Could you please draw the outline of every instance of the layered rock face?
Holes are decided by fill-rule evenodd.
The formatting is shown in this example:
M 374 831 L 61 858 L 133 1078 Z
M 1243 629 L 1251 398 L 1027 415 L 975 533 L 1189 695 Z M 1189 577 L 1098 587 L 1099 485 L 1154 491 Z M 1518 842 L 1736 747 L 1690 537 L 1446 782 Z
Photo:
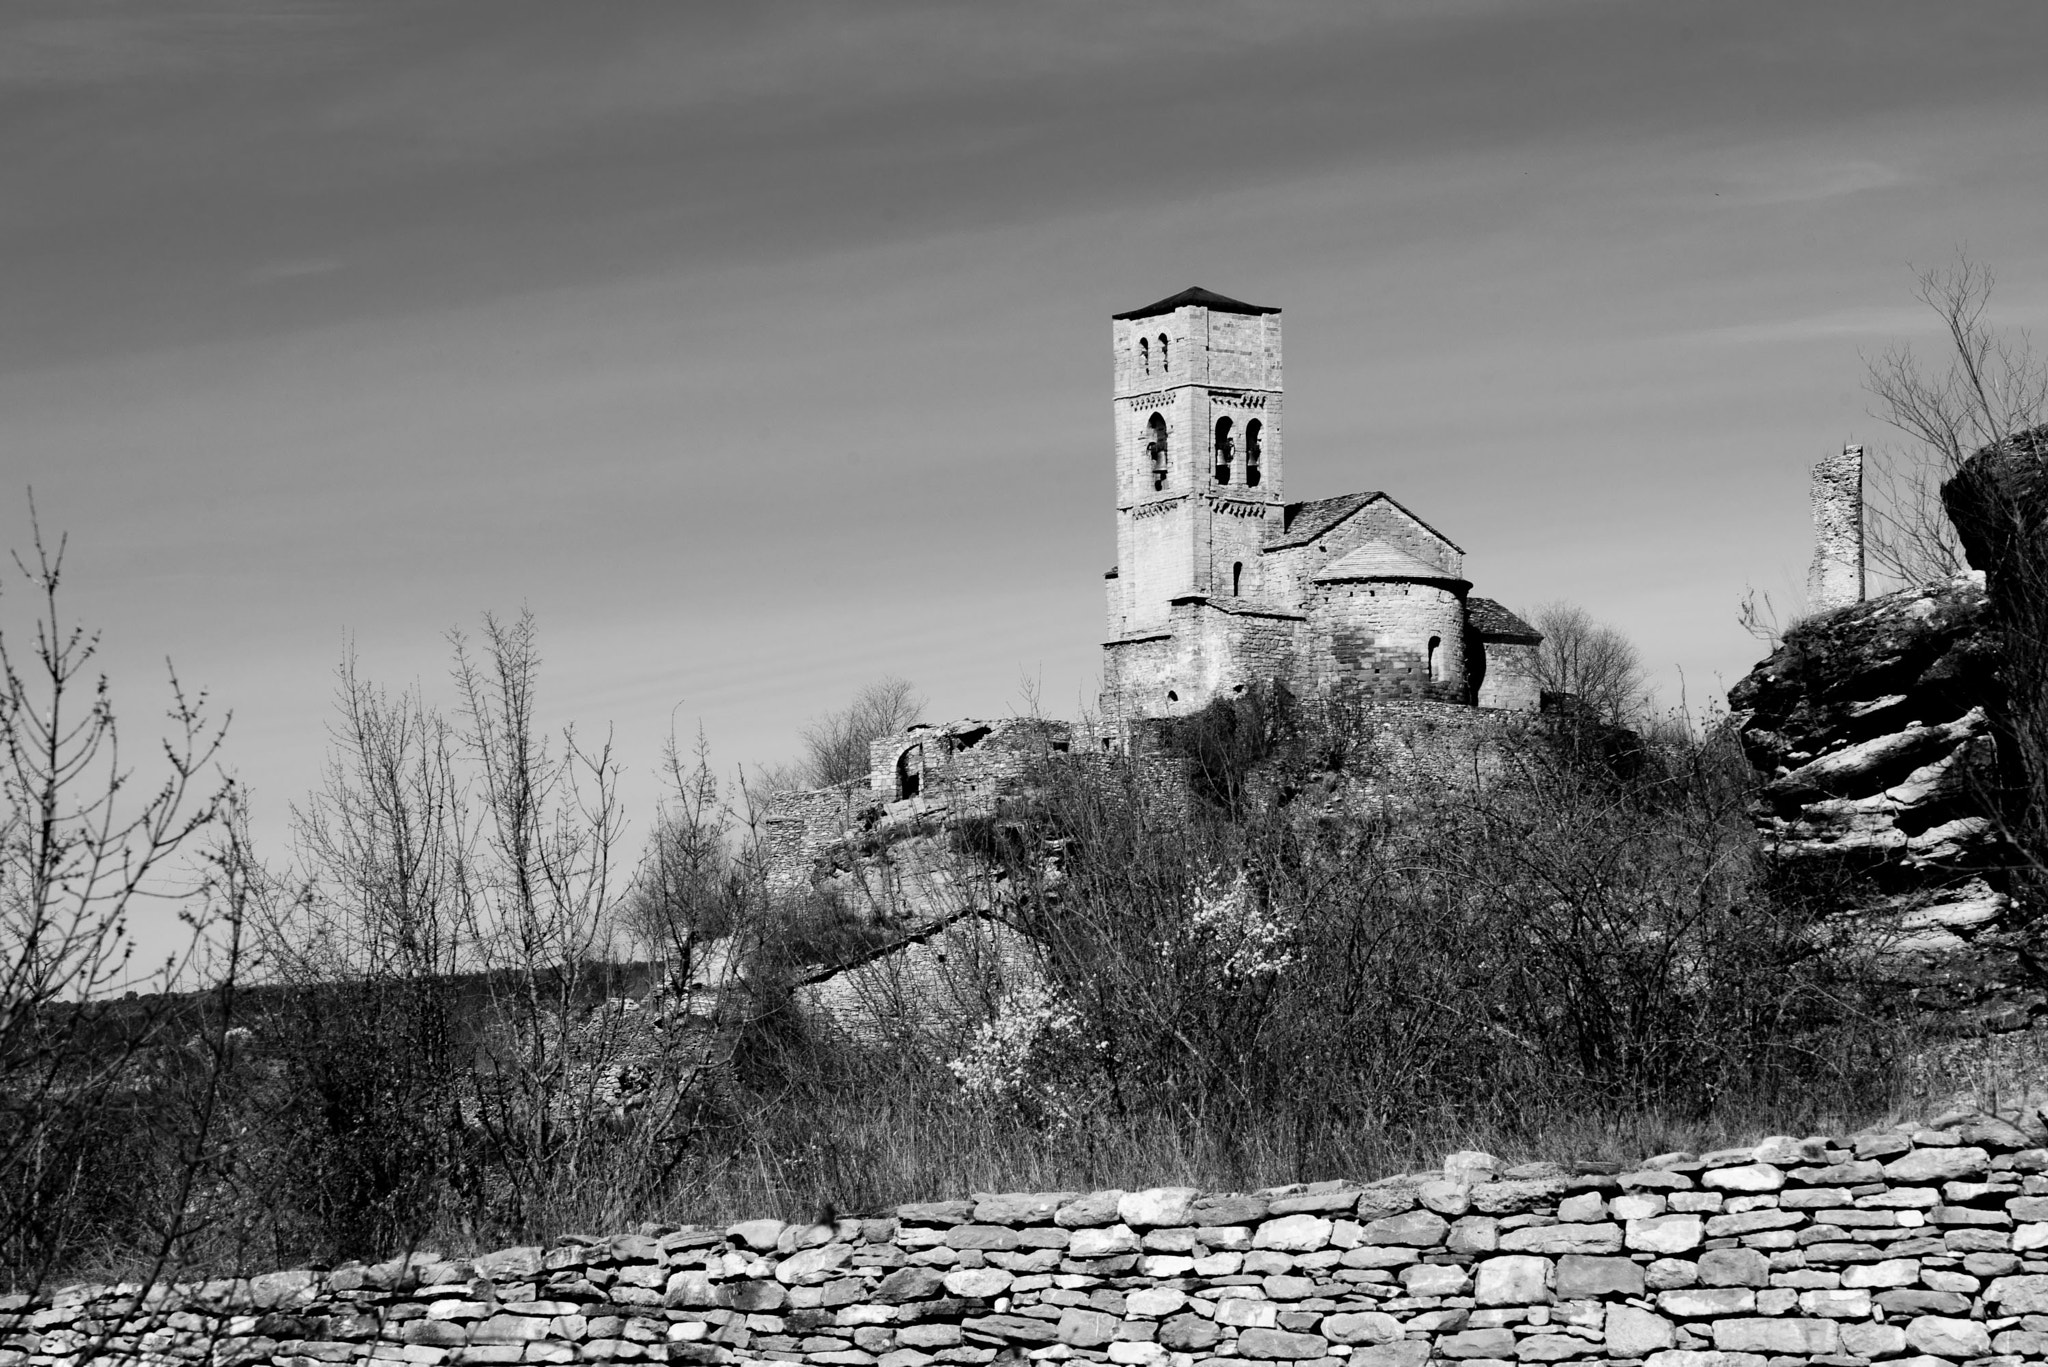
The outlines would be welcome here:
M 1836 860 L 1862 871 L 1887 873 L 1890 886 L 1944 892 L 1996 874 L 2012 862 L 1997 816 L 2002 782 L 1990 713 L 2003 702 L 1998 678 L 1999 642 L 1981 579 L 1971 575 L 1931 590 L 1896 593 L 1821 614 L 1791 629 L 1780 648 L 1729 691 L 1745 753 L 1765 780 L 1761 825 L 1781 857 Z
M 1780 648 L 1729 692 L 1744 751 L 1765 782 L 1754 814 L 1771 852 L 1790 869 L 1847 890 L 1867 928 L 1880 938 L 1921 1005 L 1948 1013 L 1962 1029 L 2020 1029 L 2048 1010 L 2048 985 L 2026 955 L 2011 879 L 2021 860 L 2009 837 L 2020 817 L 2025 787 L 2006 725 L 2003 636 L 1981 575 L 1967 575 L 1935 588 L 1903 591 L 1819 614 L 1791 630 Z
M 0 1299 L 0 1361 L 43 1367 L 77 1359 L 258 1363 L 806 1362 L 851 1367 L 989 1363 L 1000 1356 L 1168 1367 L 1250 1360 L 1342 1367 L 1422 1367 L 1425 1362 L 1639 1364 L 1649 1367 L 1859 1367 L 1870 1362 L 2016 1364 L 2048 1358 L 2048 1154 L 2040 1127 L 1962 1114 L 1939 1124 L 1659 1157 L 1618 1175 L 1537 1162 L 1509 1169 L 1482 1153 L 1451 1154 L 1441 1169 L 1361 1186 L 1333 1181 L 1233 1196 L 1185 1188 L 986 1196 L 901 1207 L 880 1217 L 792 1225 L 769 1219 L 510 1249 L 469 1260 L 413 1259 L 173 1289 L 136 1314 L 133 1288 L 70 1288 L 49 1299 Z

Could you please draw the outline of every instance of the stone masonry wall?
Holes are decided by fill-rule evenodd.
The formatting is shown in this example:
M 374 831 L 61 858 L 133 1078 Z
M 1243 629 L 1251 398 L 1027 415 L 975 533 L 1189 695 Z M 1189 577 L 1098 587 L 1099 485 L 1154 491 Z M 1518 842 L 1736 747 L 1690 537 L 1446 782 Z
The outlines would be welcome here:
M 1310 681 L 1316 692 L 1362 698 L 1422 698 L 1461 703 L 1471 700 L 1465 672 L 1465 612 L 1462 598 L 1450 589 L 1431 584 L 1392 582 L 1342 582 L 1315 586 L 1307 632 Z M 1433 637 L 1438 643 L 1438 666 L 1432 678 L 1426 646 Z
M 1538 646 L 1519 642 L 1467 638 L 1467 658 L 1480 661 L 1481 679 L 1477 692 L 1477 705 L 1482 708 L 1533 712 L 1539 709 L 1541 691 L 1538 670 Z
M 920 1367 L 1021 1357 L 1171 1367 L 1253 1361 L 1360 1367 L 1553 1363 L 1701 1367 L 2017 1364 L 2048 1359 L 2048 1149 L 2003 1121 L 1963 1116 L 1943 1128 L 1908 1128 L 1659 1157 L 1618 1175 L 1534 1162 L 1505 1170 L 1487 1154 L 1451 1154 L 1441 1170 L 1359 1186 L 1332 1181 L 1229 1196 L 1185 1188 L 968 1197 L 812 1225 L 768 1219 L 509 1249 L 468 1260 L 431 1256 L 179 1288 L 133 1315 L 134 1288 L 68 1288 L 49 1298 L 0 1300 L 0 1365 L 27 1367 L 92 1361 L 326 1363 L 810 1362 L 838 1367 Z

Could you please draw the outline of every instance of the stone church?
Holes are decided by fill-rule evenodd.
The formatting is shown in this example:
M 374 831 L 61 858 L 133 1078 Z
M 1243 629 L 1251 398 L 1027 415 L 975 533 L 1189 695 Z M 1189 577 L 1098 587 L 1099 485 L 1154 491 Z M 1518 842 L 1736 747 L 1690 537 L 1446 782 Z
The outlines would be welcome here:
M 1512 710 L 1536 710 L 1540 699 L 1532 665 L 1540 634 L 1495 601 L 1471 595 L 1460 546 L 1386 493 L 1366 491 L 1306 502 L 1286 502 L 1280 310 L 1192 288 L 1113 318 L 1117 564 L 1106 576 L 1108 628 L 1100 709 L 1111 723 L 1182 714 L 1258 681 L 1281 680 L 1298 694 L 1377 700 L 1413 699 Z
M 1538 710 L 1535 654 L 1542 636 L 1497 602 L 1470 594 L 1460 546 L 1384 492 L 1366 491 L 1306 502 L 1286 502 L 1280 310 L 1241 302 L 1197 288 L 1113 318 L 1117 565 L 1106 577 L 1108 626 L 1099 717 L 1073 722 L 1024 717 L 918 724 L 871 742 L 869 774 L 829 788 L 778 795 L 767 819 L 771 885 L 782 891 L 808 886 L 822 859 L 939 813 L 972 811 L 1021 788 L 1048 754 L 1145 750 L 1142 723 L 1184 714 L 1263 682 L 1280 681 L 1301 697 L 1345 698 L 1462 722 L 1430 734 L 1480 736 L 1502 712 Z

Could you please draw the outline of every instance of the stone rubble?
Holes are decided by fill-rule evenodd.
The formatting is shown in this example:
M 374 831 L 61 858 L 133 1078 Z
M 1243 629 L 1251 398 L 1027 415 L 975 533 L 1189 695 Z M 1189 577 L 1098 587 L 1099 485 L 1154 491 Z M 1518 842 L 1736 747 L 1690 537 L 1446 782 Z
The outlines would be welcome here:
M 1443 1170 L 1360 1185 L 1329 1181 L 1234 1195 L 1185 1188 L 991 1195 L 902 1206 L 888 1216 L 803 1225 L 768 1219 L 643 1235 L 581 1236 L 457 1261 L 434 1256 L 164 1289 L 136 1307 L 137 1287 L 77 1287 L 0 1301 L 0 1367 L 115 1362 L 258 1364 L 762 1363 L 803 1362 L 839 1367 L 922 1367 L 1015 1358 L 1168 1367 L 1244 1361 L 1338 1367 L 1541 1364 L 1713 1367 L 2011 1366 L 2048 1360 L 2048 1133 L 1971 1113 L 1924 1125 L 1654 1158 L 1622 1174 L 1541 1163 L 1507 1167 L 1483 1152 L 1451 1154 Z

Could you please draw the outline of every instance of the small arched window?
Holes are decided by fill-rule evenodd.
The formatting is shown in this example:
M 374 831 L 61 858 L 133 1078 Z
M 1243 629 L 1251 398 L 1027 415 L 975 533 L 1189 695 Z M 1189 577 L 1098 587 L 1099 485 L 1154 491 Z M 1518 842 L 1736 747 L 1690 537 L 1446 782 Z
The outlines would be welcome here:
M 1263 423 L 1258 419 L 1252 419 L 1245 425 L 1244 438 L 1245 481 L 1248 487 L 1258 487 L 1261 481 Z
M 1169 340 L 1166 334 L 1159 334 L 1158 339 L 1158 349 L 1162 373 L 1170 373 Z
M 1231 480 L 1234 446 L 1232 435 L 1233 423 L 1231 417 L 1225 416 L 1216 420 L 1214 435 L 1214 479 L 1216 483 L 1227 485 Z
M 1235 562 L 1232 568 L 1232 597 L 1241 597 L 1241 586 L 1243 567 L 1242 562 Z
M 1168 430 L 1163 416 L 1155 412 L 1149 420 L 1147 448 L 1154 490 L 1162 490 L 1166 482 L 1169 466 Z
M 1140 338 L 1138 344 L 1138 350 L 1144 375 L 1149 375 L 1151 371 L 1150 362 L 1150 346 L 1149 339 Z
M 1428 676 L 1431 681 L 1441 681 L 1441 637 L 1431 636 L 1428 641 L 1427 654 L 1427 666 Z

